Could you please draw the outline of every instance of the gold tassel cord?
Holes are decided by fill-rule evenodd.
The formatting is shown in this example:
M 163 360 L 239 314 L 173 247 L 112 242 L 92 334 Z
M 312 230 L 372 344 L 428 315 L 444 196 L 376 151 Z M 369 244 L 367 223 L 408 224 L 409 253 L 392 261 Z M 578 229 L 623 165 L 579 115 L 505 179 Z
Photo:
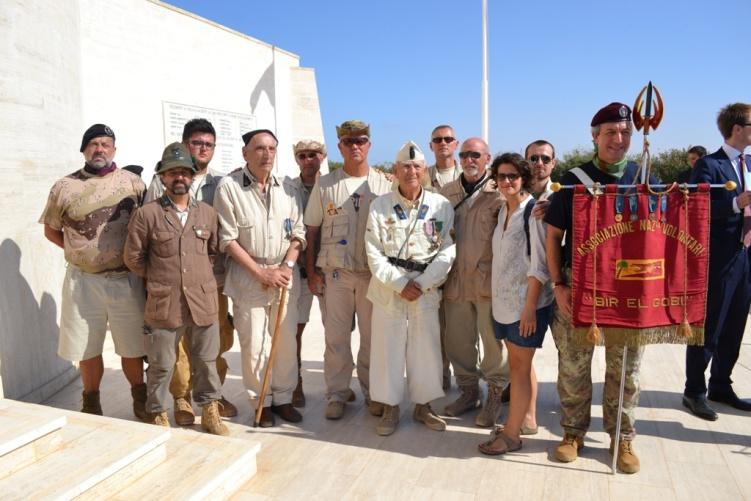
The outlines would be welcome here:
M 596 312 L 597 272 L 597 252 L 593 252 L 593 276 L 592 299 L 592 323 L 587 334 L 587 339 L 591 344 L 596 345 L 600 344 L 602 340 L 601 332 L 596 322 Z M 599 183 L 595 183 L 593 187 L 594 207 L 594 226 L 593 235 L 597 234 L 598 208 L 598 204 L 600 192 L 600 188 Z
M 684 242 L 683 247 L 684 266 L 683 281 L 683 320 L 677 330 L 678 337 L 689 339 L 692 335 L 692 329 L 688 321 L 688 317 L 687 313 L 688 307 L 687 291 L 688 273 L 688 247 Z M 688 232 L 689 226 L 689 190 L 685 187 L 682 191 L 684 204 L 684 217 L 685 231 Z

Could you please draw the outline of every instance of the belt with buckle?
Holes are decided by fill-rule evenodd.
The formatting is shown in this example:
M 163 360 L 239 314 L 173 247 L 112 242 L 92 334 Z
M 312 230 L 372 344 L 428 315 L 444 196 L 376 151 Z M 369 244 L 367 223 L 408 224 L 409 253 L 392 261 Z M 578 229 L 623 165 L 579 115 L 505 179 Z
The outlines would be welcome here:
M 412 260 L 408 260 L 391 257 L 387 257 L 389 263 L 402 268 L 408 271 L 415 271 L 424 272 L 428 265 L 427 263 L 420 263 Z

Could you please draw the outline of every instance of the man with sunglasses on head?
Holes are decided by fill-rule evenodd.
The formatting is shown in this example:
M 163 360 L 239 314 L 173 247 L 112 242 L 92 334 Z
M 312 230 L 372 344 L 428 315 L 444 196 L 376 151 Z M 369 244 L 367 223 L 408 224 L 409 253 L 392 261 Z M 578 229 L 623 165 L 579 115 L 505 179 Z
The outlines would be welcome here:
M 448 416 L 459 416 L 482 405 L 482 396 L 479 385 L 480 376 L 488 383 L 487 401 L 474 421 L 477 426 L 493 427 L 501 413 L 503 391 L 508 382 L 508 367 L 503 360 L 502 341 L 496 340 L 492 323 L 491 300 L 491 273 L 492 255 L 491 238 L 497 222 L 498 212 L 503 201 L 501 195 L 488 181 L 490 173 L 487 168 L 491 161 L 488 145 L 481 138 L 470 138 L 463 142 L 459 155 L 462 169 L 460 177 L 442 188 L 440 193 L 450 201 L 455 210 L 454 237 L 456 244 L 456 258 L 443 290 L 446 324 L 446 351 L 454 370 L 457 384 L 461 392 L 460 396 L 444 409 Z M 483 356 L 478 368 L 478 337 L 483 346 Z
M 300 213 L 304 214 L 312 190 L 320 174 L 321 164 L 327 155 L 325 145 L 315 140 L 310 139 L 298 141 L 293 147 L 293 151 L 297 165 L 300 169 L 300 176 L 291 180 L 298 189 L 301 205 L 299 209 Z M 304 407 L 306 402 L 303 390 L 303 383 L 301 373 L 302 362 L 301 357 L 301 342 L 302 334 L 308 321 L 313 299 L 313 294 L 308 287 L 307 274 L 303 252 L 298 259 L 298 266 L 301 278 L 300 294 L 298 302 L 298 319 L 296 339 L 297 343 L 298 383 L 293 393 L 292 404 L 296 407 Z M 319 297 L 322 319 L 325 318 L 323 306 L 323 298 Z
M 187 148 L 195 162 L 196 169 L 190 189 L 192 197 L 209 205 L 213 205 L 215 191 L 221 177 L 210 173 L 208 167 L 215 153 L 216 135 L 214 127 L 207 119 L 197 118 L 188 121 L 183 127 L 182 142 Z M 170 385 L 170 392 L 174 398 L 173 410 L 176 423 L 182 426 L 193 425 L 195 417 L 190 397 L 191 383 L 191 367 L 186 348 L 186 341 L 183 337 L 179 347 L 175 368 Z M 228 364 L 222 355 L 231 349 L 234 341 L 234 328 L 228 314 L 228 299 L 223 293 L 225 270 L 224 266 L 225 256 L 221 253 L 215 260 L 214 271 L 218 289 L 220 348 L 216 365 L 220 380 L 223 386 L 228 370 Z M 145 203 L 159 199 L 165 194 L 165 188 L 159 175 L 155 175 L 146 193 Z M 222 417 L 233 417 L 237 415 L 237 408 L 222 395 L 219 401 L 220 413 Z
M 457 179 L 461 173 L 461 167 L 454 157 L 454 153 L 457 148 L 459 143 L 455 136 L 453 128 L 449 125 L 439 125 L 432 130 L 431 137 L 430 148 L 435 157 L 435 164 L 428 168 L 428 172 L 432 186 L 438 191 L 445 185 Z
M 370 168 L 368 160 L 370 145 L 370 126 L 358 120 L 349 120 L 337 127 L 338 147 L 344 161 L 343 167 L 320 177 L 313 188 L 305 213 L 304 221 L 307 229 L 306 269 L 310 291 L 319 297 L 323 296 L 326 309 L 324 323 L 326 346 L 324 357 L 324 372 L 327 400 L 326 419 L 339 419 L 343 416 L 345 403 L 354 400 L 355 396 L 349 385 L 354 365 L 351 349 L 352 320 L 356 314 L 360 335 L 360 346 L 357 358 L 357 372 L 363 396 L 371 414 L 379 417 L 383 412 L 383 405 L 370 400 L 369 386 L 370 344 L 372 305 L 366 296 L 371 275 L 366 258 L 364 240 L 370 202 L 378 196 L 390 192 L 392 184 L 382 173 Z

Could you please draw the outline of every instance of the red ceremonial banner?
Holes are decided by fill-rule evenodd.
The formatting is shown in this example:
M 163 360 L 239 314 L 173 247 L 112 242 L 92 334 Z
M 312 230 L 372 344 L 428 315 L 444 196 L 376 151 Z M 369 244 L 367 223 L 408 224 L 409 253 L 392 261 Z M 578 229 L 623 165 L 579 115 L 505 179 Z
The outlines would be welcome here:
M 701 185 L 695 192 L 687 194 L 677 190 L 665 195 L 649 195 L 644 184 L 626 194 L 618 193 L 616 186 L 605 186 L 604 193 L 594 196 L 581 185 L 575 187 L 573 215 L 572 282 L 573 322 L 575 327 L 588 327 L 594 322 L 599 326 L 632 329 L 645 329 L 682 324 L 685 314 L 689 324 L 703 330 L 705 316 L 709 255 L 710 198 L 708 185 Z

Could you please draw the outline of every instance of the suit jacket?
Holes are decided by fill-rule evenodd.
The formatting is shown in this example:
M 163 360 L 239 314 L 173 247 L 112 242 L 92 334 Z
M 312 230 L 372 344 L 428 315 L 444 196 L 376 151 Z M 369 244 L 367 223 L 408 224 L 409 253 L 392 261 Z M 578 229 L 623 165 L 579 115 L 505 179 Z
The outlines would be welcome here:
M 148 292 L 145 310 L 145 323 L 154 328 L 174 329 L 183 325 L 184 313 L 189 313 L 196 325 L 201 326 L 210 325 L 218 320 L 217 284 L 212 269 L 212 262 L 218 253 L 217 218 L 215 210 L 205 203 L 192 200 L 185 226 L 181 225 L 175 210 L 166 195 L 139 208 L 130 220 L 124 253 L 125 264 L 136 274 L 145 278 Z
M 735 169 L 724 150 L 720 148 L 719 150 L 702 158 L 697 161 L 690 177 L 690 183 L 703 183 L 722 184 L 728 181 L 734 181 L 737 185 L 735 190 L 715 189 L 711 190 L 710 252 L 710 275 L 713 268 L 724 266 L 739 252 L 743 225 L 743 214 L 733 212 L 733 199 L 743 192 L 743 182 L 739 179 Z M 751 165 L 751 157 L 746 155 L 747 165 Z

